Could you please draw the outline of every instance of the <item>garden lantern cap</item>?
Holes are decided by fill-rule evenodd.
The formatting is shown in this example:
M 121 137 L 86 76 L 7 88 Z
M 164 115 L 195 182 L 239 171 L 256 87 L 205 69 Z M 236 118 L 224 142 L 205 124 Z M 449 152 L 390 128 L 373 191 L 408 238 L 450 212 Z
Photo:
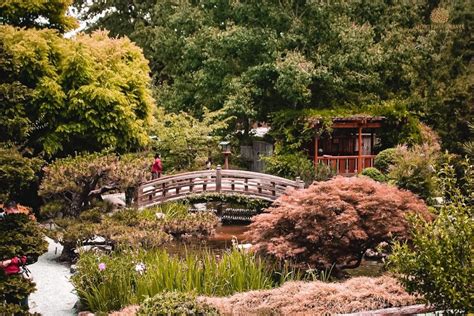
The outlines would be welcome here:
M 230 141 L 221 141 L 219 144 L 220 147 L 223 153 L 230 153 Z

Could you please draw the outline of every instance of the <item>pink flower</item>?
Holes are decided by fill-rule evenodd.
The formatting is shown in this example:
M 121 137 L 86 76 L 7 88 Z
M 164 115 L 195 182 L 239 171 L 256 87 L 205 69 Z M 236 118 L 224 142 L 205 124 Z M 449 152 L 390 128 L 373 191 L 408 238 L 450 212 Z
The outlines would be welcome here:
M 104 271 L 106 268 L 106 264 L 102 262 L 103 263 L 99 263 L 98 268 L 100 271 Z

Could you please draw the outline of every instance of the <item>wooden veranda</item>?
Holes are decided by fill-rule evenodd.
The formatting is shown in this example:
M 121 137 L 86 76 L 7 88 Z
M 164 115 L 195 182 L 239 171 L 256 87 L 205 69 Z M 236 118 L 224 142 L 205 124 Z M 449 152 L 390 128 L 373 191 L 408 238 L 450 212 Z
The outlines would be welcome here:
M 321 134 L 321 127 L 317 122 L 315 125 L 314 147 L 312 153 L 315 168 L 318 164 L 324 164 L 330 166 L 337 174 L 344 175 L 351 175 L 359 173 L 365 168 L 373 166 L 375 155 L 376 157 L 375 146 L 377 141 L 376 134 L 377 129 L 382 127 L 383 117 L 361 116 L 354 116 L 342 118 L 333 118 L 333 122 L 332 126 L 333 132 L 329 135 Z

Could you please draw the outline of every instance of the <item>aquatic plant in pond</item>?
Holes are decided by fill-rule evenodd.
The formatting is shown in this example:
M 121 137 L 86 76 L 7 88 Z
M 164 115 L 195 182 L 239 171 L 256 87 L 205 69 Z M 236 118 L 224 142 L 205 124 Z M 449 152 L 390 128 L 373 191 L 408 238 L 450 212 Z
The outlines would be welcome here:
M 104 312 L 119 309 L 127 305 L 140 303 L 147 297 L 152 297 L 158 293 L 169 291 L 190 292 L 214 296 L 221 296 L 256 289 L 267 289 L 279 284 L 294 275 L 287 272 L 285 276 L 274 280 L 273 272 L 263 260 L 253 254 L 235 250 L 229 251 L 218 257 L 206 250 L 200 255 L 187 254 L 182 258 L 169 255 L 165 250 L 158 250 L 147 252 L 125 252 L 113 254 L 109 256 L 103 255 L 98 257 L 90 252 L 82 254 L 78 263 L 78 273 L 73 276 L 72 280 L 81 301 L 87 310 Z M 136 271 L 138 265 L 147 268 Z

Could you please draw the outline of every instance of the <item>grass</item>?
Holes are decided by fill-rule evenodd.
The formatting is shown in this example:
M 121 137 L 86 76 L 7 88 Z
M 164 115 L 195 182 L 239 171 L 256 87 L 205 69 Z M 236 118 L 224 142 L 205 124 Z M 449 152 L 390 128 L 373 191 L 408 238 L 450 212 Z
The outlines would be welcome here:
M 250 290 L 271 288 L 286 278 L 279 278 L 276 283 L 271 271 L 263 260 L 254 255 L 235 250 L 229 251 L 218 257 L 207 251 L 199 255 L 188 254 L 182 258 L 170 255 L 164 250 L 145 252 L 125 252 L 113 254 L 109 256 L 97 256 L 91 253 L 83 253 L 78 263 L 78 273 L 72 277 L 73 283 L 84 307 L 94 312 L 105 312 L 119 309 L 127 305 L 140 303 L 147 297 L 151 297 L 158 293 L 169 291 L 190 292 L 206 295 L 217 296 L 223 296 Z M 136 271 L 135 266 L 139 263 L 144 263 L 146 270 L 143 274 Z M 106 268 L 101 272 L 98 263 L 105 263 Z

